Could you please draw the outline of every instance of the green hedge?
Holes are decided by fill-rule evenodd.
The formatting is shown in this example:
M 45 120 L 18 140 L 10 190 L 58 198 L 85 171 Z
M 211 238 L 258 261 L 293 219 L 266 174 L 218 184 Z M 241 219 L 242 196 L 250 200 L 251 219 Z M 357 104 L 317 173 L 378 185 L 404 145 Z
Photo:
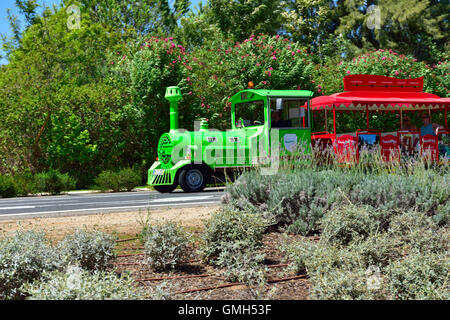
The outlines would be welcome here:
M 99 176 L 95 180 L 96 185 L 103 191 L 107 191 L 112 190 L 113 192 L 117 192 L 125 190 L 130 191 L 141 184 L 141 178 L 140 174 L 136 171 L 128 168 L 129 169 L 123 169 L 119 171 L 112 171 L 108 170 L 101 172 Z
M 74 190 L 76 182 L 69 174 L 62 174 L 56 170 L 49 170 L 49 171 L 37 174 L 35 177 L 35 183 L 37 191 L 40 192 L 49 193 L 53 195 L 59 194 L 64 191 Z

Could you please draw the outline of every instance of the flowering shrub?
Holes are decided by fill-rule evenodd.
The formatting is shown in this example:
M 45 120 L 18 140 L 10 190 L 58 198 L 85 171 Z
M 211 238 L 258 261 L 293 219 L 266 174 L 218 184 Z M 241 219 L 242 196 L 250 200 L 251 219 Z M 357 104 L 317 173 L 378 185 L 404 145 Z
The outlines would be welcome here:
M 316 70 L 315 80 L 319 82 L 323 87 L 322 93 L 325 95 L 344 91 L 342 79 L 345 75 L 354 74 L 364 74 L 381 75 L 398 78 L 413 78 L 424 77 L 424 91 L 436 94 L 442 97 L 448 96 L 449 90 L 449 68 L 448 61 L 441 62 L 436 65 L 429 66 L 424 62 L 418 61 L 413 56 L 399 54 L 391 50 L 380 49 L 365 54 L 348 61 L 342 61 L 337 64 L 334 62 L 329 62 L 320 68 Z
M 67 264 L 77 264 L 88 270 L 104 270 L 109 266 L 111 261 L 115 256 L 114 250 L 115 248 L 115 239 L 111 236 L 103 232 L 97 231 L 78 230 L 74 233 L 67 236 L 59 243 L 58 247 Z
M 183 98 L 179 103 L 179 122 L 180 128 L 191 129 L 195 119 L 198 115 L 202 115 L 198 101 L 193 97 L 190 77 L 190 56 L 186 51 L 184 47 L 176 43 L 172 37 L 168 38 L 151 37 L 137 47 L 134 43 L 129 45 L 125 53 L 119 53 L 115 56 L 110 57 L 111 61 L 110 70 L 110 80 L 111 84 L 120 88 L 126 95 L 126 104 L 123 108 L 122 122 L 125 127 L 132 130 L 136 143 L 141 149 L 133 151 L 141 154 L 138 158 L 154 159 L 159 136 L 169 128 L 169 102 L 164 98 L 166 87 L 179 85 Z M 123 137 L 126 141 L 130 137 Z
M 272 37 L 262 35 L 250 37 L 241 42 L 222 41 L 218 43 L 213 43 L 211 47 L 199 49 L 192 53 L 192 72 L 191 79 L 194 92 L 202 102 L 202 106 L 212 112 L 211 117 L 213 124 L 219 128 L 229 126 L 229 116 L 230 104 L 227 102 L 230 96 L 247 87 L 249 81 L 253 81 L 255 89 L 294 89 L 315 90 L 315 85 L 311 82 L 314 65 L 314 56 L 310 54 L 298 43 L 293 42 L 284 37 L 276 36 Z
M 18 231 L 12 236 L 0 241 L 0 299 L 20 299 L 26 296 L 24 292 L 20 289 L 23 284 L 34 280 L 40 278 L 44 271 L 53 271 L 62 268 L 62 260 L 58 252 L 54 249 L 49 241 L 45 238 L 45 234 L 41 232 L 31 231 Z

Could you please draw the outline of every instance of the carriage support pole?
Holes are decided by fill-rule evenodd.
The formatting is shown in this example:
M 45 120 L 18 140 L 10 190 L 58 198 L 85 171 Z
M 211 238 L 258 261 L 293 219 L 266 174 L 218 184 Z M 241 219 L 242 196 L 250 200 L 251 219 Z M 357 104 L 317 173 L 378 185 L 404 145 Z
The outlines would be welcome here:
M 369 111 L 367 103 L 366 105 L 366 128 L 368 132 L 369 130 Z
M 335 106 L 333 103 L 333 125 L 334 135 L 336 135 L 336 115 Z

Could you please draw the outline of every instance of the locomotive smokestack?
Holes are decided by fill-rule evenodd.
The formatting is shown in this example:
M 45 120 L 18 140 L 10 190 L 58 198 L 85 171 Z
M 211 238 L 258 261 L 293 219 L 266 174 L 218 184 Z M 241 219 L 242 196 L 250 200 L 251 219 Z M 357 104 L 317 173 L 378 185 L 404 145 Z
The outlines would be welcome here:
M 168 87 L 166 90 L 165 98 L 170 102 L 170 131 L 173 131 L 178 129 L 178 101 L 180 101 L 182 97 L 180 90 L 180 88 L 176 86 L 171 86 L 173 87 Z

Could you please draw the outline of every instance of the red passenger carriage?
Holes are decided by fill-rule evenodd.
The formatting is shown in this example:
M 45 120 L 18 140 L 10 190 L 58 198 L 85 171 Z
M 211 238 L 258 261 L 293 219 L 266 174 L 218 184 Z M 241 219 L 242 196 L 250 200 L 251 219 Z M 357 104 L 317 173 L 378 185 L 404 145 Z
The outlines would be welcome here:
M 374 75 L 349 75 L 344 78 L 344 92 L 314 98 L 311 102 L 311 108 L 314 113 L 323 112 L 325 120 L 325 131 L 312 133 L 312 145 L 321 149 L 332 146 L 339 162 L 347 163 L 359 160 L 361 146 L 378 146 L 383 160 L 387 161 L 400 160 L 400 145 L 404 139 L 414 141 L 414 146 L 422 156 L 426 156 L 434 160 L 439 160 L 438 143 L 438 136 L 449 133 L 447 119 L 450 102 L 450 98 L 441 98 L 436 95 L 423 92 L 423 77 L 415 79 L 400 79 Z M 400 130 L 388 132 L 381 130 L 374 130 L 370 128 L 370 112 L 393 112 L 398 113 L 400 120 L 400 128 L 403 128 L 403 119 L 405 112 L 420 112 L 430 114 L 436 112 L 443 112 L 444 126 L 434 135 L 428 134 L 421 136 L 419 131 L 411 130 Z M 336 133 L 336 112 L 346 112 L 365 112 L 366 116 L 365 128 L 358 129 L 354 132 Z M 333 117 L 333 131 L 329 132 L 326 119 L 331 112 Z

